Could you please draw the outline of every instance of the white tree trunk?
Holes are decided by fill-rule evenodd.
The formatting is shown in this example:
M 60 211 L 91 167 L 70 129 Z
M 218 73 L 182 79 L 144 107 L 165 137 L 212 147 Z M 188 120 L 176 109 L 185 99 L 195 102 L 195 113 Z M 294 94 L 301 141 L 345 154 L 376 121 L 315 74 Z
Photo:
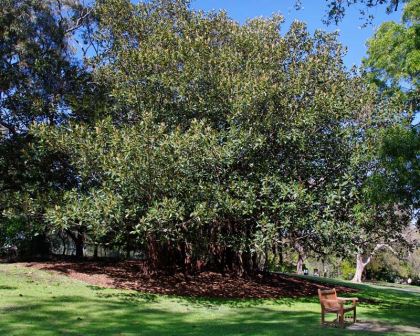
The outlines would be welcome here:
M 380 243 L 382 244 L 377 244 L 370 254 L 368 255 L 362 253 L 362 249 L 359 249 L 359 251 L 356 257 L 356 269 L 355 274 L 352 280 L 352 282 L 358 283 L 362 283 L 362 278 L 365 267 L 370 263 L 372 257 L 375 253 L 384 248 L 388 248 L 389 250 L 395 254 L 397 254 L 395 250 L 389 245 L 388 244 Z
M 305 258 L 306 260 L 306 255 L 303 247 L 300 243 L 296 242 L 295 241 L 294 247 L 295 245 L 295 249 L 298 254 L 298 260 L 296 266 L 296 270 L 297 274 L 303 274 L 303 265 Z
M 297 270 L 297 274 L 303 274 L 303 266 L 304 260 L 303 256 L 299 254 L 297 263 L 297 267 L 296 272 Z
M 356 268 L 354 276 L 352 280 L 352 282 L 357 283 L 361 283 L 364 270 L 367 264 L 370 262 L 371 258 L 369 255 L 369 257 L 365 257 L 360 253 L 358 253 L 356 257 Z

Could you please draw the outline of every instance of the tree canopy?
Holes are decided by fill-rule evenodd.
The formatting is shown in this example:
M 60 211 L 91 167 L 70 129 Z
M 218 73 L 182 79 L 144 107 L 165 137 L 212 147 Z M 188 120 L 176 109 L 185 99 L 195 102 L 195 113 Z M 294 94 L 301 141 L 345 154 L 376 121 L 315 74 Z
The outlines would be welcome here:
M 1 142 L 5 154 L 0 157 L 0 167 L 4 172 L 0 185 L 6 193 L 1 196 L 1 221 L 6 229 L 22 238 L 22 223 L 38 223 L 34 230 L 46 236 L 64 231 L 74 242 L 80 257 L 83 253 L 83 244 L 88 239 L 97 245 L 119 246 L 127 250 L 142 249 L 153 268 L 180 269 L 187 273 L 207 268 L 248 274 L 265 268 L 270 258 L 283 245 L 295 248 L 302 261 L 307 253 L 347 255 L 398 239 L 413 209 L 411 201 L 402 202 L 395 196 L 406 192 L 401 186 L 417 167 L 415 150 L 407 144 L 407 158 L 414 160 L 412 166 L 386 159 L 396 153 L 387 142 L 381 145 L 383 138 L 391 138 L 405 118 L 404 105 L 399 96 L 384 93 L 361 71 L 343 66 L 344 48 L 337 42 L 337 34 L 318 31 L 310 35 L 305 24 L 297 21 L 284 33 L 282 16 L 252 19 L 241 25 L 222 12 L 194 12 L 184 0 L 155 0 L 134 4 L 127 0 L 101 0 L 88 9 L 77 8 L 79 19 L 90 20 L 81 29 L 80 37 L 95 47 L 95 55 L 87 58 L 85 66 L 72 61 L 68 40 L 73 28 L 63 28 L 62 15 L 53 14 L 51 5 L 41 9 L 51 17 L 51 25 L 57 29 L 60 42 L 49 43 L 48 47 L 58 50 L 46 59 L 23 47 L 36 63 L 25 66 L 39 72 L 19 77 L 22 66 L 8 73 L 9 83 L 4 94 L 4 125 L 17 127 Z M 36 102 L 32 95 L 38 90 L 26 87 L 29 78 L 31 85 L 40 85 L 46 109 L 20 108 L 25 102 Z M 36 3 L 12 1 L 0 20 L 6 19 L 23 5 L 30 12 L 38 10 Z M 377 197 L 378 192 L 371 192 L 381 183 L 387 185 L 395 197 Z M 48 79 L 48 85 L 37 84 L 42 74 L 53 76 L 55 72 L 62 77 Z M 10 68 L 18 58 L 4 54 Z M 23 42 L 33 34 L 23 32 Z M 38 58 L 45 62 L 35 66 Z M 402 180 L 392 178 L 396 172 Z M 8 101 L 22 102 L 15 106 Z M 395 184 L 386 184 L 390 178 Z

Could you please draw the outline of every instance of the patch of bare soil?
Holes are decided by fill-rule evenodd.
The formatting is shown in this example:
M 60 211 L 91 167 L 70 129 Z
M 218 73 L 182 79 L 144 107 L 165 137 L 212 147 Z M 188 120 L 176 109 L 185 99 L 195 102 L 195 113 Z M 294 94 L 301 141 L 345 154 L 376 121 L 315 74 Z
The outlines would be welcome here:
M 358 321 L 355 323 L 349 325 L 346 329 L 354 331 L 373 332 L 383 333 L 390 332 L 403 333 L 407 333 L 420 334 L 420 328 L 415 327 L 411 326 L 397 325 L 386 325 L 381 323 L 377 321 Z
M 65 261 L 39 262 L 21 263 L 27 267 L 58 272 L 93 285 L 112 288 L 129 289 L 158 294 L 163 294 L 198 297 L 225 298 L 270 298 L 315 296 L 318 288 L 324 289 L 332 288 L 332 286 L 303 279 L 280 274 L 273 274 L 259 275 L 247 278 L 211 272 L 204 272 L 191 276 L 185 276 L 181 273 L 173 275 L 159 273 L 150 275 L 145 270 L 143 263 L 136 261 L 112 262 L 101 262 L 85 261 L 81 262 Z M 340 286 L 334 286 L 340 294 L 355 292 L 356 290 Z

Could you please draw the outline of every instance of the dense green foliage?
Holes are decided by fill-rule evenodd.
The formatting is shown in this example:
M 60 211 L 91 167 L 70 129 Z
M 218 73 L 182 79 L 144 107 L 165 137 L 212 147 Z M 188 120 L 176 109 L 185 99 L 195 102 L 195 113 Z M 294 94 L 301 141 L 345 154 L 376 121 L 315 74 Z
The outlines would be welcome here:
M 358 71 L 345 69 L 342 60 L 344 49 L 337 41 L 337 35 L 318 31 L 311 35 L 303 22 L 294 22 L 286 33 L 281 30 L 282 16 L 250 20 L 241 26 L 223 13 L 192 12 L 186 1 L 151 1 L 134 4 L 127 0 L 97 1 L 90 10 L 72 6 L 63 13 L 52 2 L 40 7 L 27 0 L 7 2 L 1 20 L 5 20 L 17 10 L 28 10 L 42 17 L 47 16 L 35 31 L 20 19 L 1 34 L 5 40 L 17 29 L 29 42 L 15 51 L 1 54 L 9 63 L 19 59 L 31 72 L 23 77 L 11 72 L 3 72 L 13 86 L 2 94 L 2 110 L 10 132 L 1 142 L 0 170 L 2 239 L 7 242 L 34 236 L 48 237 L 55 234 L 65 234 L 74 241 L 77 256 L 82 256 L 86 239 L 97 245 L 122 247 L 127 251 L 142 250 L 154 268 L 181 269 L 188 273 L 206 267 L 222 271 L 251 272 L 264 269 L 283 246 L 293 247 L 299 255 L 298 268 L 309 253 L 347 255 L 353 253 L 365 254 L 376 245 L 400 241 L 413 210 L 413 187 L 418 180 L 417 143 L 407 139 L 407 155 L 395 160 L 387 160 L 396 152 L 387 142 L 381 147 L 380 142 L 396 133 L 405 136 L 403 105 L 400 95 L 384 94 Z M 73 61 L 68 41 L 79 37 L 94 47 L 95 55 L 87 58 L 85 66 Z M 55 51 L 48 60 L 30 50 L 44 39 Z M 55 75 L 63 77 L 47 79 L 55 91 L 38 83 L 43 74 Z M 36 103 L 39 99 L 49 109 L 19 108 L 26 102 Z M 28 81 L 41 87 L 40 99 L 29 95 L 40 90 L 25 86 Z M 73 35 L 73 25 L 85 21 L 78 36 Z M 381 185 L 388 185 L 389 192 L 378 193 L 374 189 Z M 411 200 L 402 192 L 410 182 Z M 25 59 L 26 55 L 36 58 L 33 65 Z M 18 108 L 8 102 L 19 101 Z M 35 43 L 28 38 L 36 34 Z M 47 23 L 50 30 L 40 29 Z M 399 201 L 402 194 L 407 202 Z
M 395 95 L 401 95 L 406 101 L 408 113 L 418 112 L 419 92 L 420 58 L 420 12 L 419 14 L 420 2 L 417 0 L 410 0 L 404 7 L 401 22 L 386 22 L 381 25 L 367 44 L 368 48 L 368 57 L 363 61 L 369 71 L 369 75 L 374 82 L 378 85 L 380 89 Z
M 68 16 L 64 17 L 64 9 L 57 7 L 59 3 L 54 1 L 8 0 L 3 2 L 0 11 L 0 67 L 1 71 L 0 84 L 0 123 L 4 131 L 0 140 L 0 218 L 1 222 L 0 233 L 2 240 L 10 244 L 23 240 L 28 241 L 35 236 L 43 236 L 48 231 L 45 227 L 43 217 L 46 205 L 52 203 L 59 187 L 66 186 L 71 182 L 64 171 L 60 169 L 60 165 L 65 165 L 65 159 L 52 153 L 36 153 L 37 140 L 27 134 L 30 126 L 33 122 L 46 123 L 52 126 L 62 123 L 70 114 L 75 119 L 82 111 L 74 102 L 84 96 L 87 100 L 92 94 L 84 89 L 89 76 L 71 56 L 68 31 L 73 27 L 72 13 L 79 12 L 78 6 L 71 6 L 72 2 L 68 2 L 67 10 Z

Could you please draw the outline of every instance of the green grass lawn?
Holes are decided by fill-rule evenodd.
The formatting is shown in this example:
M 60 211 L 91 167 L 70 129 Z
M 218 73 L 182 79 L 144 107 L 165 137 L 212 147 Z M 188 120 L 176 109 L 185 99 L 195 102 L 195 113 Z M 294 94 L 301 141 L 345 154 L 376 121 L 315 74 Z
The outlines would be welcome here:
M 26 268 L 11 264 L 0 264 L 0 335 L 172 335 L 343 335 L 365 335 L 369 333 L 343 330 L 330 327 L 321 327 L 319 323 L 320 316 L 318 299 L 314 297 L 298 299 L 258 300 L 235 300 L 195 299 L 146 294 L 130 291 L 98 288 L 54 273 Z M 390 325 L 420 327 L 420 292 L 363 285 L 359 285 L 358 297 L 368 299 L 370 303 L 361 303 L 358 309 L 358 318 L 364 321 L 378 321 Z M 387 335 L 399 335 L 395 332 Z M 331 315 L 330 320 L 335 318 Z

